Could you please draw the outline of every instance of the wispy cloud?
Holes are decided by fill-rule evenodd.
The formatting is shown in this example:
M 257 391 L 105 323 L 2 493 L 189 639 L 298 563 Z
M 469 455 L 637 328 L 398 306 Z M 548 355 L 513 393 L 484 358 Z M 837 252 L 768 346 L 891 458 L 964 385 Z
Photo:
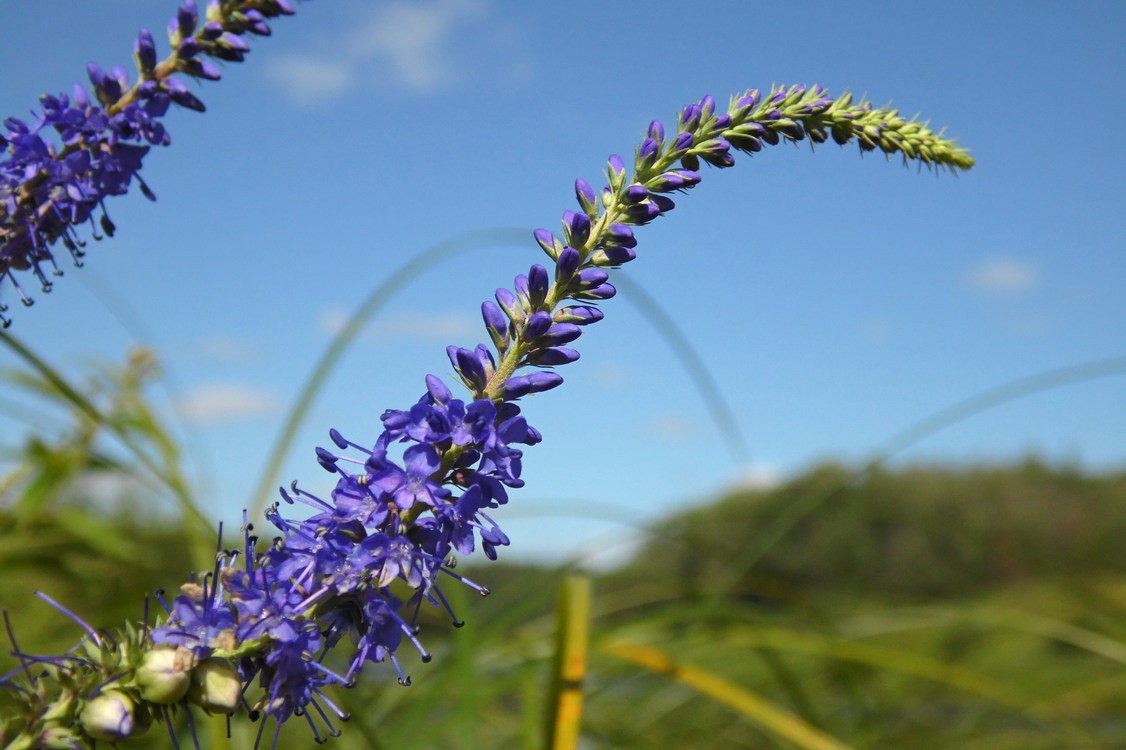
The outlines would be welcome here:
M 1037 286 L 1040 281 L 1040 274 L 1033 265 L 1013 258 L 997 257 L 984 260 L 972 268 L 967 276 L 967 283 L 972 288 L 986 293 L 1017 294 L 1026 292 Z
M 764 463 L 754 463 L 744 468 L 735 479 L 732 489 L 736 490 L 740 489 L 769 490 L 776 488 L 786 481 L 786 474 L 778 467 Z
M 457 28 L 467 20 L 484 12 L 483 4 L 470 0 L 431 0 L 431 2 L 397 3 L 382 4 L 371 12 L 365 24 L 356 30 L 348 47 L 353 60 L 373 60 L 379 62 L 383 81 L 419 91 L 435 90 L 453 82 L 458 78 L 457 68 L 448 51 Z
M 280 410 L 280 401 L 274 393 L 268 390 L 230 383 L 218 383 L 199 387 L 179 399 L 175 405 L 178 412 L 183 418 L 194 424 L 208 426 L 233 422 L 249 418 L 277 414 Z
M 291 99 L 298 104 L 316 104 L 344 93 L 354 82 L 355 74 L 354 65 L 348 61 L 308 56 L 287 55 L 275 58 L 266 72 L 270 79 L 283 88 Z
M 337 36 L 330 51 L 278 58 L 269 71 L 270 78 L 282 86 L 296 104 L 317 104 L 364 86 L 424 93 L 446 90 L 472 79 L 510 85 L 528 82 L 534 74 L 530 57 L 518 49 L 525 34 L 482 0 L 419 0 L 415 2 L 382 2 L 371 6 L 355 17 L 350 29 Z M 474 38 L 474 46 L 488 51 L 471 57 L 458 43 L 460 38 Z

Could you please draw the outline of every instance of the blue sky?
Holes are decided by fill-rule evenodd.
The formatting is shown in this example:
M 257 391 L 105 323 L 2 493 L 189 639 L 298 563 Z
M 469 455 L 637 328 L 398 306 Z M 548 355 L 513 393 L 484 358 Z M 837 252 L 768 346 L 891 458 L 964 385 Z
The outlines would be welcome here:
M 1126 5 L 1108 3 L 716 3 L 696 12 L 684 3 L 523 3 L 482 0 L 422 0 L 416 3 L 338 0 L 304 3 L 219 82 L 198 87 L 208 113 L 176 112 L 167 119 L 174 145 L 148 155 L 143 174 L 160 198 L 154 205 L 134 194 L 108 204 L 119 236 L 90 248 L 86 269 L 72 270 L 31 309 L 14 308 L 15 333 L 70 374 L 99 359 L 119 361 L 137 341 L 157 347 L 171 378 L 154 396 L 187 443 L 203 504 L 214 517 L 237 522 L 288 405 L 342 319 L 399 266 L 428 247 L 470 232 L 496 230 L 496 240 L 438 263 L 399 291 L 337 367 L 278 478 L 328 490 L 311 452 L 333 425 L 360 443 L 376 438 L 380 412 L 416 401 L 426 373 L 449 374 L 444 346 L 479 342 L 478 304 L 542 257 L 530 237 L 533 227 L 556 228 L 577 176 L 598 183 L 608 153 L 629 154 L 651 117 L 671 122 L 679 105 L 710 92 L 720 99 L 751 86 L 816 81 L 835 93 L 845 88 L 947 127 L 979 160 L 968 175 L 936 177 L 848 149 L 776 147 L 705 178 L 671 215 L 639 231 L 639 259 L 622 273 L 663 305 L 708 364 L 748 445 L 738 460 L 710 418 L 704 401 L 668 343 L 625 294 L 605 305 L 607 320 L 581 338 L 582 361 L 563 370 L 564 388 L 525 401 L 525 412 L 546 437 L 525 459 L 527 486 L 498 518 L 514 540 L 511 556 L 547 560 L 622 548 L 634 526 L 747 481 L 773 481 L 828 458 L 860 463 L 917 420 L 1002 384 L 1051 370 L 1126 356 L 1126 211 L 1122 210 Z M 896 456 L 895 462 L 1006 462 L 1030 455 L 1097 471 L 1126 466 L 1126 380 L 1120 374 L 1057 388 L 1010 402 L 931 435 Z M 44 92 L 68 91 L 87 63 L 127 64 L 138 28 L 162 30 L 175 5 L 161 0 L 6 0 L 0 7 L 0 114 L 24 115 Z M 25 429 L 0 415 L 5 442 Z

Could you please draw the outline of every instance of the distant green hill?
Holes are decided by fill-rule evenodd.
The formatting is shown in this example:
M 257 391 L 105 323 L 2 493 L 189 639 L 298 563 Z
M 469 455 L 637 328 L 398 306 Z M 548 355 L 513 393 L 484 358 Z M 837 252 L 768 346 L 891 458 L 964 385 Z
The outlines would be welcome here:
M 626 578 L 638 576 L 693 596 L 718 589 L 771 600 L 827 592 L 911 598 L 961 596 L 999 585 L 1035 579 L 1046 580 L 1126 572 L 1126 473 L 1094 476 L 1029 461 L 1017 466 L 960 469 L 932 467 L 856 472 L 837 465 L 823 465 L 774 490 L 745 490 L 664 520 L 634 562 L 618 574 Z

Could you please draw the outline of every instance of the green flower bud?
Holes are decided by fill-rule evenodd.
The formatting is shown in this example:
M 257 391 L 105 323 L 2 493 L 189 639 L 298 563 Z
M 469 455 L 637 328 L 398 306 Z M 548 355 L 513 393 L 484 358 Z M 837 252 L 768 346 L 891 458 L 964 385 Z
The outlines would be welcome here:
M 186 694 L 191 682 L 191 672 L 194 665 L 194 657 L 191 652 L 180 647 L 156 647 L 146 653 L 136 671 L 134 680 L 143 699 L 152 703 L 168 705 L 180 701 Z
M 38 750 L 79 750 L 88 747 L 88 741 L 84 738 L 74 729 L 67 727 L 53 727 L 43 732 L 31 746 L 22 744 L 22 736 L 17 742 L 6 746 L 5 750 L 28 747 Z M 37 738 L 28 738 L 34 740 Z
M 218 658 L 209 658 L 200 662 L 192 672 L 190 689 L 188 695 L 189 701 L 199 706 L 209 713 L 233 714 L 241 704 L 242 692 L 242 681 L 236 669 L 229 660 Z
M 128 694 L 113 689 L 104 691 L 86 703 L 82 709 L 79 719 L 83 730 L 92 738 L 114 742 L 130 736 L 134 733 L 134 722 L 135 704 Z

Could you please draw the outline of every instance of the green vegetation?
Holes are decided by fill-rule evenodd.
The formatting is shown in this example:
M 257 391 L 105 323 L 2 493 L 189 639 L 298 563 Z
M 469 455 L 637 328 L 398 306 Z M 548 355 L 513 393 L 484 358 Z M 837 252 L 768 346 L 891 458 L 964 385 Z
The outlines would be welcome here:
M 582 748 L 884 748 L 1022 750 L 1126 747 L 1126 544 L 1126 473 L 1098 476 L 1030 461 L 1010 467 L 882 469 L 822 465 L 772 491 L 742 491 L 662 521 L 629 564 L 591 579 L 589 645 L 573 638 L 570 647 L 588 659 L 582 683 L 552 684 L 559 589 L 571 570 L 491 564 L 461 570 L 495 592 L 485 600 L 456 585 L 444 589 L 467 625 L 456 629 L 436 610 L 423 610 L 421 637 L 435 657 L 425 665 L 407 648 L 400 653 L 414 686 L 398 687 L 392 669 L 374 666 L 355 689 L 334 694 L 354 716 L 335 748 L 542 748 L 547 724 L 560 719 L 550 697 L 581 690 Z M 175 588 L 209 551 L 202 541 L 173 442 L 142 394 L 154 371 L 150 358 L 138 356 L 121 370 L 105 369 L 82 390 L 81 403 L 51 387 L 48 373 L 8 375 L 9 385 L 37 394 L 47 402 L 32 417 L 39 437 L 7 448 L 5 474 L 0 479 L 0 597 L 23 653 L 60 653 L 82 636 L 77 625 L 32 595 L 39 589 L 102 628 L 140 619 L 146 594 L 160 587 Z M 225 720 L 196 716 L 204 747 L 251 747 L 256 725 L 237 721 L 227 744 Z M 573 582 L 559 621 L 582 635 L 573 618 L 589 610 L 572 593 L 586 587 Z M 295 720 L 286 726 L 280 748 L 308 748 L 308 730 Z M 161 729 L 120 747 L 171 747 Z M 16 669 L 15 659 L 4 656 L 0 670 Z

